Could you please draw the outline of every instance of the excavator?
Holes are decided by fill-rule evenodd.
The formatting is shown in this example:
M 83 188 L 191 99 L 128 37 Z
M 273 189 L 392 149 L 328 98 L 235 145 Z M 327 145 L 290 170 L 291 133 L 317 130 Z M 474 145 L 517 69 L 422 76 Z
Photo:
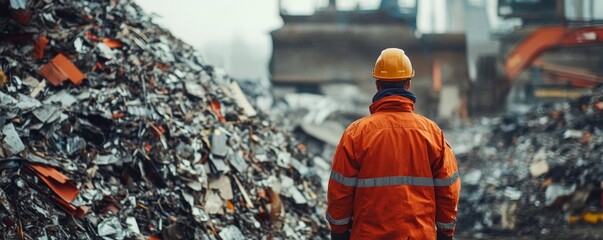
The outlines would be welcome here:
M 499 36 L 500 48 L 497 56 L 482 56 L 477 62 L 477 81 L 473 86 L 472 92 L 489 92 L 490 96 L 474 94 L 471 102 L 473 109 L 484 111 L 501 108 L 501 101 L 506 102 L 506 108 L 501 110 L 528 109 L 531 105 L 547 101 L 565 100 L 578 98 L 586 90 L 603 84 L 603 20 L 603 12 L 595 12 L 603 10 L 603 2 L 595 0 L 564 1 L 560 0 L 499 0 L 497 10 L 499 16 L 505 19 L 521 19 L 522 25 L 513 31 Z
M 412 60 L 417 73 L 412 88 L 422 97 L 417 106 L 418 111 L 430 117 L 448 117 L 455 112 L 470 116 L 489 115 L 515 109 L 528 109 L 531 105 L 549 101 L 573 99 L 581 95 L 585 90 L 603 84 L 603 0 L 499 0 L 496 4 L 498 16 L 504 19 L 521 19 L 521 25 L 509 32 L 495 35 L 499 43 L 497 53 L 478 57 L 475 64 L 476 77 L 470 81 L 468 71 L 466 37 L 465 32 L 417 34 L 417 12 L 420 1 L 382 0 L 378 8 L 370 10 L 357 9 L 349 10 L 338 10 L 336 0 L 329 0 L 326 8 L 318 9 L 311 15 L 292 15 L 281 9 L 280 14 L 284 23 L 283 27 L 272 32 L 273 50 L 270 66 L 273 85 L 277 87 L 289 87 L 299 91 L 320 92 L 320 86 L 337 83 L 352 83 L 368 90 L 373 88 L 370 78 L 370 69 L 381 50 L 388 47 L 399 47 L 404 49 Z M 462 11 L 465 1 L 449 0 L 445 4 L 459 3 Z M 450 13 L 462 19 L 463 11 Z

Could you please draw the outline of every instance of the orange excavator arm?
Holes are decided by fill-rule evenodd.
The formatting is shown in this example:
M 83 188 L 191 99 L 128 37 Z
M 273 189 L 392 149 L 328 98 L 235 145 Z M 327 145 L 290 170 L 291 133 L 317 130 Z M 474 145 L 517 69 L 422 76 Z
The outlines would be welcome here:
M 603 43 L 603 26 L 595 26 L 571 28 L 563 26 L 554 26 L 552 27 L 542 27 L 535 31 L 517 46 L 509 55 L 505 62 L 505 69 L 507 76 L 507 81 L 511 82 L 521 74 L 525 68 L 529 67 L 538 56 L 549 49 L 557 47 L 575 46 L 588 44 Z

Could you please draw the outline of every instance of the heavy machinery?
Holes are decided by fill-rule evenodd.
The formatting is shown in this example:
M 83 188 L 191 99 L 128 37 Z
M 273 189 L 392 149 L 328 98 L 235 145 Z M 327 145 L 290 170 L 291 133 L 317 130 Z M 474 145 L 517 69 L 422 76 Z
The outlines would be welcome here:
M 411 59 L 417 74 L 412 88 L 422 96 L 417 110 L 432 117 L 451 114 L 451 109 L 460 99 L 468 85 L 468 80 L 465 45 L 465 35 L 461 32 L 454 33 L 420 34 L 416 32 L 417 12 L 419 0 L 382 0 L 377 8 L 371 9 L 358 8 L 347 10 L 338 9 L 336 0 L 329 0 L 327 7 L 316 9 L 313 15 L 293 15 L 281 9 L 280 14 L 284 23 L 283 27 L 272 32 L 273 50 L 270 66 L 272 83 L 275 88 L 289 88 L 295 91 L 320 93 L 320 87 L 330 84 L 345 83 L 357 85 L 368 93 L 374 91 L 371 70 L 382 49 L 393 47 L 402 48 Z M 451 95 L 454 99 L 445 103 L 451 103 L 451 107 L 440 107 L 441 94 Z M 462 10 L 462 0 L 450 0 L 457 3 Z
M 366 78 L 366 69 L 374 63 L 375 58 L 385 46 L 399 46 L 404 45 L 406 49 L 418 49 L 419 39 L 413 34 L 416 27 L 416 3 L 405 8 L 401 8 L 397 5 L 397 1 L 384 0 L 378 9 L 370 10 L 363 10 L 357 9 L 345 11 L 336 9 L 336 0 L 331 0 L 326 8 L 318 8 L 313 15 L 291 15 L 281 8 L 280 14 L 284 23 L 283 27 L 272 32 L 273 46 L 273 52 L 271 64 L 272 80 L 275 84 L 313 85 L 322 83 L 359 81 Z
M 328 6 L 308 16 L 291 15 L 281 10 L 284 24 L 282 28 L 272 32 L 273 52 L 270 66 L 274 87 L 288 86 L 298 91 L 319 92 L 321 86 L 342 82 L 356 84 L 369 91 L 373 89 L 370 73 L 371 66 L 381 50 L 388 47 L 399 47 L 405 49 L 417 73 L 412 87 L 421 97 L 417 110 L 431 117 L 445 117 L 468 110 L 471 115 L 492 114 L 552 100 L 575 98 L 585 90 L 603 83 L 603 1 L 595 0 L 498 0 L 497 5 L 497 15 L 504 19 L 521 19 L 521 26 L 509 32 L 494 34 L 499 43 L 497 53 L 478 57 L 476 63 L 476 75 L 471 82 L 468 76 L 467 51 L 466 33 L 473 29 L 456 32 L 417 34 L 416 28 L 419 1 L 382 0 L 378 8 L 371 10 L 354 9 L 343 11 L 336 8 L 336 0 L 329 0 Z M 450 13 L 461 20 L 465 14 L 462 9 L 472 2 L 488 2 L 484 1 L 450 0 L 445 2 L 447 9 L 455 9 L 454 3 L 459 3 L 462 11 Z M 469 25 L 476 19 L 466 18 L 464 23 Z
M 482 56 L 477 62 L 477 80 L 472 87 L 471 108 L 476 111 L 500 110 L 501 102 L 506 101 L 508 110 L 521 109 L 536 103 L 560 99 L 565 100 L 578 97 L 587 89 L 603 84 L 603 20 L 603 2 L 594 0 L 565 1 L 561 0 L 499 0 L 497 12 L 500 17 L 508 19 L 513 18 L 521 19 L 522 26 L 512 31 L 499 36 L 500 48 L 497 56 Z M 476 92 L 486 92 L 490 93 L 480 95 Z

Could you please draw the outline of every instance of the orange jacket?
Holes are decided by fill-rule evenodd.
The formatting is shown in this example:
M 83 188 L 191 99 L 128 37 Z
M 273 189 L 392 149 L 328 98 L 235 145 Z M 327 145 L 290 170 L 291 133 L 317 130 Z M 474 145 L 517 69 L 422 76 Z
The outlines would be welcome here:
M 343 233 L 351 227 L 351 239 L 436 239 L 436 230 L 447 236 L 454 235 L 460 184 L 455 157 L 442 132 L 434 122 L 413 112 L 415 104 L 410 100 L 400 96 L 388 96 L 377 101 L 370 106 L 371 115 L 356 121 L 347 128 L 342 137 L 335 153 L 328 190 L 328 204 L 326 216 L 334 233 Z

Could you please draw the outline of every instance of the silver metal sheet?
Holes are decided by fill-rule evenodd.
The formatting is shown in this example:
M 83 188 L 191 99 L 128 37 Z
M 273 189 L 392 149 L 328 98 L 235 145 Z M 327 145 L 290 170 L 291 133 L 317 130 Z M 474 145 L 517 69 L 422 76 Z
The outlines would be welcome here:
M 9 154 L 13 155 L 25 150 L 25 146 L 18 134 L 13 124 L 11 123 L 6 125 L 5 125 L 2 130 L 2 134 L 4 135 L 3 142 L 3 147 Z

